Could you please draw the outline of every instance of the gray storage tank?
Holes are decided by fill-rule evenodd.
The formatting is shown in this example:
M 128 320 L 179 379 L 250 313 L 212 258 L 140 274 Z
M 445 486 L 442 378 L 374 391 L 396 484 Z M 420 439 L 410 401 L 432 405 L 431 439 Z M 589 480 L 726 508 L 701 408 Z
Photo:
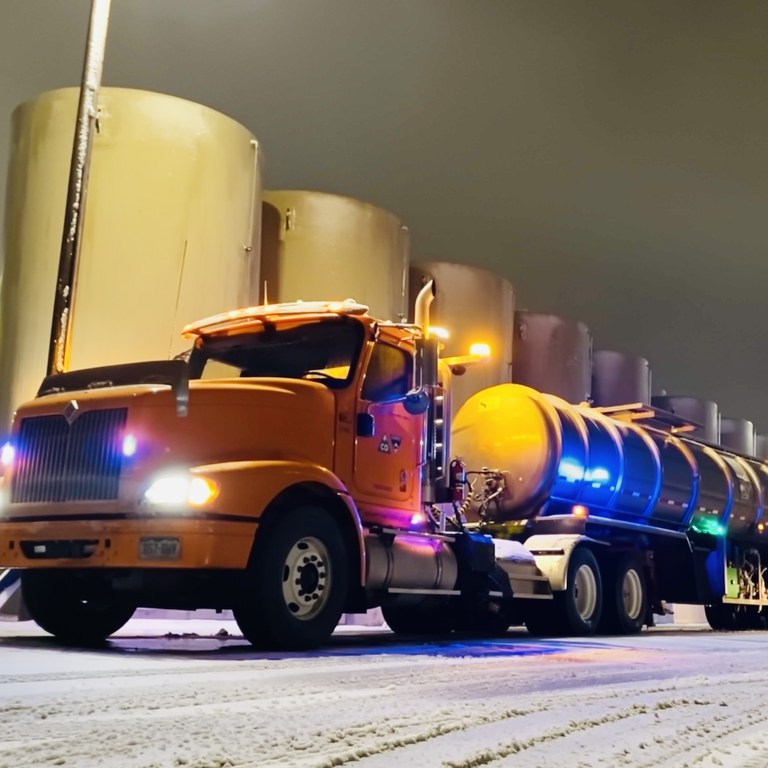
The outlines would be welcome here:
M 516 311 L 514 317 L 512 381 L 535 389 L 542 392 L 555 395 L 570 403 L 589 402 L 591 391 L 592 351 L 592 336 L 587 326 L 582 322 L 550 314 L 542 314 L 526 311 Z
M 684 435 L 716 444 L 720 443 L 720 418 L 718 405 L 711 401 L 691 396 L 664 396 L 652 396 L 651 401 L 652 406 L 679 416 L 701 426 L 694 431 L 685 433 Z
M 753 422 L 747 419 L 729 418 L 723 417 L 720 423 L 720 444 L 724 447 L 729 448 L 734 451 L 752 456 L 754 456 L 756 448 L 755 431 Z
M 642 357 L 630 355 L 620 351 L 610 350 L 596 350 L 592 357 L 592 402 L 594 406 L 603 407 L 638 403 L 649 404 L 651 396 L 651 370 L 649 361 Z

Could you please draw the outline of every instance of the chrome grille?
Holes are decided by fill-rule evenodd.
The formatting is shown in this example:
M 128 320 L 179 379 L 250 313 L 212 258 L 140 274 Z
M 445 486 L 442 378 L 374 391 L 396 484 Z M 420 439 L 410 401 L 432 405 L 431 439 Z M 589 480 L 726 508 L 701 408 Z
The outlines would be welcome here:
M 122 459 L 122 434 L 127 418 L 127 408 L 84 411 L 70 424 L 62 414 L 24 418 L 17 439 L 15 465 L 11 490 L 11 502 L 55 502 L 89 500 L 104 500 L 117 498 Z

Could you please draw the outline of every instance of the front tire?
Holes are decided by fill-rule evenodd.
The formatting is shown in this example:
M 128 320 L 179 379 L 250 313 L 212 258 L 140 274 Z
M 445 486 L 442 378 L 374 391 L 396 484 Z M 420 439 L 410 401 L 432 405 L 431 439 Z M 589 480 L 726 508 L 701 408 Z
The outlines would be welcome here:
M 246 638 L 256 647 L 284 650 L 304 650 L 314 648 L 326 641 L 338 623 L 346 603 L 349 580 L 345 561 L 342 535 L 337 524 L 324 509 L 313 507 L 304 507 L 285 513 L 258 536 L 233 612 L 238 625 Z
M 32 619 L 43 629 L 53 635 L 63 643 L 77 645 L 91 645 L 100 643 L 127 623 L 135 611 L 135 605 L 114 596 L 108 583 L 98 578 L 61 570 L 55 571 L 33 569 L 22 571 L 21 584 L 23 600 Z

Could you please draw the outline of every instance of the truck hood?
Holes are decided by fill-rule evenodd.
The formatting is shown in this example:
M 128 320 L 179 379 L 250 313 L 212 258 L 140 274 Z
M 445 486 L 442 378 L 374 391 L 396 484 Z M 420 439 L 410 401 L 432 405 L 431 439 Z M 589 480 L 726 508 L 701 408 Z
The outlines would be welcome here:
M 18 410 L 14 424 L 14 439 L 18 440 L 19 432 L 24 421 L 33 417 L 62 416 L 72 425 L 90 411 L 126 410 L 119 440 L 129 435 L 134 446 L 132 454 L 124 460 L 124 473 L 143 473 L 167 466 L 195 466 L 213 463 L 270 459 L 311 461 L 329 467 L 333 466 L 335 401 L 333 393 L 321 383 L 288 379 L 195 380 L 190 382 L 188 412 L 186 416 L 177 415 L 177 399 L 169 386 L 147 385 L 121 386 L 81 391 L 71 391 L 43 396 L 27 403 Z

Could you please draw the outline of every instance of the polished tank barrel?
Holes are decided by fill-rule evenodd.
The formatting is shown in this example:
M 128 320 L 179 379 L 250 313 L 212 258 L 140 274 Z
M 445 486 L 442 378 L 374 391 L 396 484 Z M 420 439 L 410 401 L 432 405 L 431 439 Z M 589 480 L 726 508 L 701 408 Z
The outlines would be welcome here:
M 254 136 L 239 123 L 207 107 L 168 95 L 128 89 L 104 88 L 100 91 L 92 151 L 75 298 L 72 310 L 70 369 L 168 357 L 188 347 L 179 332 L 188 321 L 251 302 L 258 282 L 259 228 L 261 208 L 261 176 L 259 148 Z M 46 371 L 70 162 L 78 102 L 78 88 L 50 91 L 19 106 L 13 114 L 5 219 L 5 259 L 0 310 L 0 433 L 4 430 L 16 405 L 34 395 Z
M 589 511 L 592 515 L 679 531 L 692 530 L 707 534 L 757 535 L 768 485 L 766 466 L 761 462 L 633 421 L 614 418 L 585 405 L 574 405 L 521 385 L 505 384 L 477 393 L 465 403 L 456 416 L 452 437 L 453 453 L 463 459 L 471 473 L 486 467 L 503 477 L 502 489 L 484 514 L 498 523 L 537 516 Z
M 394 214 L 364 201 L 328 193 L 298 190 L 267 190 L 263 197 L 261 278 L 263 283 L 261 299 L 271 302 L 344 299 L 351 298 L 369 307 L 373 315 L 384 320 L 403 321 L 407 315 L 407 275 L 409 252 L 409 232 Z

